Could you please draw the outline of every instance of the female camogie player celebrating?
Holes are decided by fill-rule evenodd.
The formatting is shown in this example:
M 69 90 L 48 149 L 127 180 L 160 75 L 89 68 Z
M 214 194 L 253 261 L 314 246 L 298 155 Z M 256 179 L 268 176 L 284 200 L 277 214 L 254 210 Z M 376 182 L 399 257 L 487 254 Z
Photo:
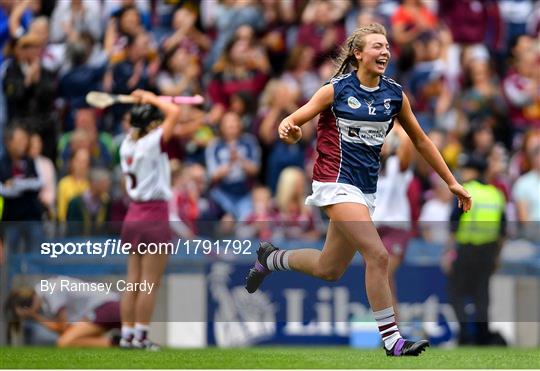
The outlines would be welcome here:
M 375 192 L 380 163 L 379 154 L 386 135 L 392 127 L 394 117 L 398 119 L 419 152 L 438 173 L 457 197 L 460 206 L 466 211 L 471 207 L 471 197 L 463 187 L 457 182 L 434 145 L 422 130 L 413 113 L 408 99 L 399 84 L 383 75 L 391 57 L 385 29 L 381 24 L 371 24 L 357 30 L 348 38 L 338 61 L 339 67 L 334 78 L 316 92 L 310 101 L 282 121 L 278 129 L 280 138 L 290 144 L 298 142 L 302 135 L 300 126 L 320 114 L 317 132 L 317 149 L 318 155 L 313 174 L 313 194 L 307 198 L 306 203 L 322 207 L 330 219 L 325 245 L 322 251 L 314 249 L 281 250 L 266 241 L 262 243 L 257 252 L 258 258 L 247 277 L 246 288 L 249 293 L 255 292 L 266 276 L 273 271 L 293 270 L 330 281 L 338 280 L 345 271 L 357 250 L 361 253 L 366 265 L 365 281 L 368 298 L 380 331 L 387 355 L 392 356 L 418 355 L 430 344 L 425 340 L 414 342 L 403 339 L 396 324 L 388 278 L 388 254 L 379 237 L 371 219 L 375 204 Z M 344 74 L 351 65 L 356 69 L 353 73 Z
M 138 90 L 130 94 L 138 100 L 139 105 L 134 106 L 131 111 L 131 131 L 123 141 L 120 149 L 121 167 L 127 179 L 126 186 L 131 202 L 122 227 L 122 243 L 130 242 L 134 253 L 128 255 L 127 280 L 130 284 L 144 282 L 155 284 L 158 288 L 168 260 L 168 255 L 164 252 L 150 254 L 140 249 L 142 243 L 151 243 L 170 242 L 171 234 L 168 219 L 168 201 L 171 196 L 171 177 L 168 157 L 162 147 L 172 138 L 174 126 L 179 120 L 180 109 L 172 103 L 161 100 L 150 92 Z M 148 339 L 148 331 L 155 303 L 157 289 L 150 292 L 125 292 L 121 301 L 122 335 L 120 346 L 126 348 L 139 348 L 157 351 L 159 347 Z

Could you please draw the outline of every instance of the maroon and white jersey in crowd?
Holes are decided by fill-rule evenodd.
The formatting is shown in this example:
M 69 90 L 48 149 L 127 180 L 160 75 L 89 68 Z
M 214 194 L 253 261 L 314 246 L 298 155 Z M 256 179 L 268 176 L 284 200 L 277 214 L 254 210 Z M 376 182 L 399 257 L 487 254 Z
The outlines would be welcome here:
M 526 114 L 526 107 L 532 107 L 535 103 L 536 97 L 533 93 L 532 95 L 530 86 L 534 84 L 533 80 L 527 77 L 521 75 L 514 71 L 511 71 L 505 78 L 503 81 L 503 92 L 509 106 L 510 119 L 513 125 L 517 127 L 521 127 L 540 126 L 540 118 L 529 115 Z
M 126 178 L 126 186 L 128 194 L 132 200 L 141 202 L 148 201 L 157 201 L 161 200 L 166 201 L 170 199 L 172 194 L 171 189 L 171 180 L 169 160 L 166 152 L 164 152 L 162 144 L 162 135 L 163 131 L 161 127 L 154 130 L 137 140 L 132 139 L 131 135 L 128 134 L 122 143 L 120 150 L 121 164 L 122 170 Z

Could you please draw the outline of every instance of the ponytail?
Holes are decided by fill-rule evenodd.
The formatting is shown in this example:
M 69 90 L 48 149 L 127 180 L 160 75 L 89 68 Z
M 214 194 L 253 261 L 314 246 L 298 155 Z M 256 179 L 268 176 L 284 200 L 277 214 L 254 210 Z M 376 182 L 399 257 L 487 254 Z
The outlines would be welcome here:
M 336 69 L 334 74 L 333 77 L 346 73 L 350 67 L 351 64 L 355 62 L 355 59 L 354 54 L 350 55 L 348 53 L 346 54 L 340 55 L 337 59 L 335 63 L 336 65 Z

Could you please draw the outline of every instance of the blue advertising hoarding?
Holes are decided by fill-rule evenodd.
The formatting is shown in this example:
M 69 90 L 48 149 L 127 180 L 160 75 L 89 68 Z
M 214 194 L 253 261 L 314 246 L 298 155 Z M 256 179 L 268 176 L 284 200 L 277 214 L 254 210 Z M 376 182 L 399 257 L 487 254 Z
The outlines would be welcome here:
M 362 329 L 366 336 L 377 335 L 367 298 L 364 283 L 364 266 L 352 265 L 338 282 L 328 282 L 294 272 L 281 272 L 270 275 L 256 293 L 249 295 L 244 288 L 244 278 L 251 265 L 223 262 L 217 262 L 209 265 L 208 280 L 208 343 L 220 346 L 241 346 L 257 344 L 344 344 L 350 342 L 350 334 Z M 427 337 L 435 344 L 449 341 L 455 331 L 455 318 L 446 297 L 446 279 L 438 267 L 430 266 L 413 266 L 403 265 L 397 273 L 400 324 L 403 332 L 412 337 L 418 336 Z

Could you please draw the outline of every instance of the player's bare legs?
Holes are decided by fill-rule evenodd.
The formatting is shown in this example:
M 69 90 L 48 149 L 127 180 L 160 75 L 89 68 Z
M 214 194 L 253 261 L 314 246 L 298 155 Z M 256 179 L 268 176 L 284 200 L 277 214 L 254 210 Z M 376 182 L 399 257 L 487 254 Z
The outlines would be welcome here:
M 136 318 L 135 315 L 135 305 L 138 293 L 134 291 L 125 291 L 122 296 L 120 306 L 122 322 L 122 338 L 120 342 L 121 347 L 129 348 L 134 337 L 135 333 L 134 327 Z M 133 283 L 140 282 L 141 278 L 141 266 L 142 256 L 138 254 L 128 254 L 127 271 L 127 276 L 126 281 L 129 283 Z
M 133 326 L 136 320 L 135 315 L 135 305 L 138 293 L 133 291 L 125 291 L 122 296 L 121 301 L 121 316 L 123 324 L 125 324 Z M 128 254 L 127 275 L 126 279 L 127 283 L 136 283 L 141 281 L 141 270 L 142 256 L 138 254 Z
M 367 207 L 357 203 L 341 203 L 326 207 L 325 210 L 330 219 L 334 222 L 336 228 L 346 241 L 350 241 L 353 247 L 360 252 L 366 265 L 365 282 L 368 299 L 378 325 L 385 347 L 387 355 L 417 355 L 424 350 L 428 343 L 425 339 L 415 343 L 402 339 L 396 323 L 392 301 L 392 294 L 388 278 L 389 268 L 389 254 L 384 246 L 372 221 Z
M 149 327 L 154 309 L 158 291 L 164 271 L 165 271 L 168 260 L 167 254 L 146 254 L 140 256 L 140 280 L 137 282 L 146 282 L 149 284 L 153 284 L 153 288 L 151 292 L 138 292 L 134 305 L 134 315 L 135 321 L 134 338 L 132 343 L 133 347 L 149 350 L 159 350 L 159 346 L 151 341 L 148 337 Z
M 357 203 L 339 203 L 324 208 L 331 221 L 323 252 L 313 249 L 303 249 L 288 251 L 279 249 L 268 243 L 263 243 L 258 252 L 258 261 L 248 274 L 246 287 L 250 293 L 255 291 L 266 275 L 272 271 L 287 270 L 294 270 L 324 279 L 333 281 L 339 279 L 348 266 L 357 250 L 361 253 L 366 266 L 365 281 L 367 295 L 385 345 L 387 355 L 397 356 L 404 355 L 417 355 L 428 346 L 428 342 L 424 340 L 415 343 L 402 339 L 395 321 L 394 310 L 392 304 L 392 295 L 388 278 L 388 254 L 373 224 L 367 207 Z
M 326 207 L 325 210 L 330 219 L 334 221 L 338 230 L 347 240 L 352 242 L 355 249 L 361 253 L 366 265 L 365 282 L 366 290 L 371 307 L 375 311 L 390 307 L 392 303 L 390 287 L 388 281 L 388 254 L 371 220 L 367 206 L 356 203 L 341 203 Z
M 291 251 L 289 258 L 289 265 L 291 269 L 300 272 L 329 281 L 336 281 L 343 275 L 357 251 L 351 243 L 338 230 L 335 222 L 330 221 L 324 246 L 322 251 L 315 249 L 300 249 Z
M 397 270 L 401 264 L 403 260 L 403 256 L 397 256 L 390 254 L 389 257 L 389 264 L 388 268 L 389 278 L 389 282 L 392 295 L 392 300 L 395 313 L 396 321 L 399 321 L 399 316 L 398 303 L 396 292 L 397 294 L 396 282 L 395 275 Z
M 104 335 L 106 330 L 102 327 L 93 323 L 87 322 L 79 322 L 69 327 L 57 340 L 57 345 L 62 348 L 69 347 L 84 347 L 101 348 L 110 347 L 111 345 L 110 339 Z
M 290 251 L 288 262 L 290 269 L 308 274 L 312 276 L 331 281 L 339 279 L 348 267 L 355 253 L 360 250 L 366 264 L 366 290 L 371 306 L 374 311 L 390 307 L 392 303 L 391 291 L 388 281 L 388 254 L 382 243 L 374 226 L 371 221 L 367 207 L 357 203 L 341 203 L 326 207 L 325 210 L 331 221 L 323 250 L 311 249 L 300 249 Z
M 258 257 L 257 261 L 248 274 L 246 285 L 247 291 L 251 293 L 256 291 L 264 279 L 271 271 L 278 270 L 293 270 L 326 280 L 331 281 L 336 281 L 343 275 L 357 250 L 354 248 L 354 244 L 347 240 L 336 227 L 336 223 L 330 220 L 325 244 L 322 251 L 308 248 L 287 251 L 283 250 L 279 250 L 279 256 L 270 260 L 270 264 L 267 264 L 267 259 L 273 252 L 278 250 L 276 247 L 266 242 L 262 243 L 257 253 Z M 281 264 L 285 263 L 285 267 Z
M 165 271 L 168 260 L 168 255 L 164 254 L 147 254 L 142 257 L 141 270 L 141 282 L 147 281 L 146 282 L 155 284 L 151 293 L 140 293 L 137 297 L 135 307 L 135 312 L 136 322 L 139 323 L 148 325 L 150 323 L 157 296 L 157 294 L 161 281 L 161 279 Z

